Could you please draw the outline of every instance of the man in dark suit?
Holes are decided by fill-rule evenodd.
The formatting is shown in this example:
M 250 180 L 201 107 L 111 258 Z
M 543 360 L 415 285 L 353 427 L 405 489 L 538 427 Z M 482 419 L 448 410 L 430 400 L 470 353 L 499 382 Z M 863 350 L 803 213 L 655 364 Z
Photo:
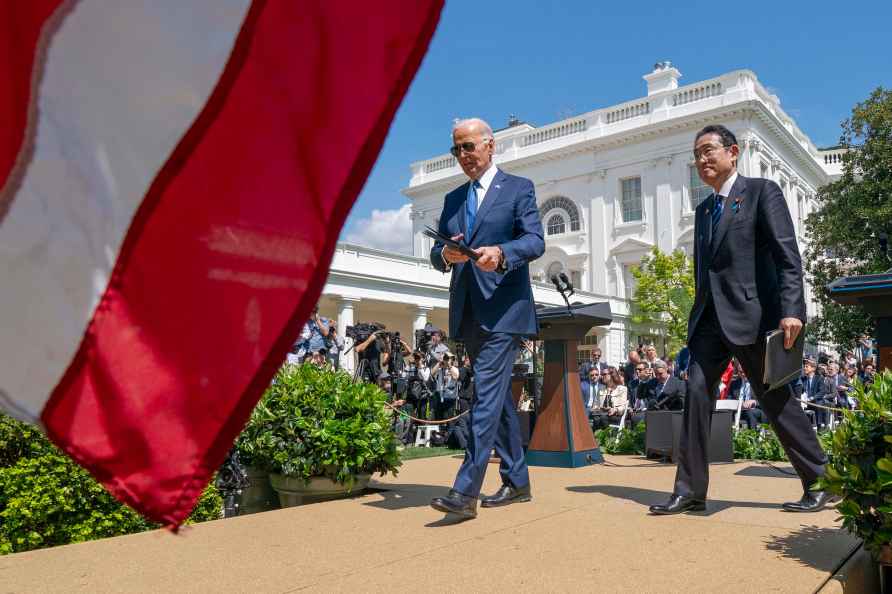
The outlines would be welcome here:
M 757 400 L 755 399 L 752 385 L 746 375 L 745 371 L 738 366 L 738 376 L 730 382 L 728 398 L 743 401 L 740 413 L 740 421 L 751 429 L 758 428 L 760 424 L 767 422 Z
M 443 272 L 451 271 L 449 319 L 449 334 L 464 343 L 472 362 L 476 394 L 470 415 L 470 435 L 464 459 L 448 496 L 432 499 L 431 506 L 438 510 L 468 518 L 476 517 L 477 501 L 492 448 L 499 455 L 502 486 L 495 495 L 481 498 L 481 506 L 490 507 L 531 500 L 530 485 L 510 384 L 513 365 L 522 337 L 537 335 L 538 326 L 530 282 L 528 263 L 544 253 L 544 235 L 532 182 L 500 171 L 493 165 L 494 139 L 490 126 L 477 118 L 457 122 L 454 127 L 452 153 L 470 180 L 446 195 L 438 232 L 469 245 L 480 258 L 475 261 L 438 241 L 432 248 L 430 258 L 434 267 Z
M 807 418 L 788 385 L 771 391 L 755 378 L 763 378 L 765 333 L 778 328 L 784 331 L 785 348 L 791 348 L 806 318 L 801 260 L 791 216 L 780 188 L 773 181 L 739 176 L 736 170 L 739 148 L 733 134 L 722 125 L 704 127 L 694 138 L 694 159 L 701 179 L 715 191 L 696 208 L 694 256 L 696 292 L 688 327 L 688 344 L 691 354 L 688 391 L 680 439 L 678 467 L 673 494 L 665 505 L 651 505 L 650 512 L 661 515 L 704 510 L 708 486 L 708 441 L 717 385 L 732 356 L 736 357 L 750 379 L 756 397 L 801 480 L 804 492 L 799 501 L 782 504 L 787 511 L 818 511 L 828 503 L 829 493 L 811 490 L 812 483 L 824 473 L 826 458 Z
M 822 406 L 835 406 L 835 394 L 831 394 L 831 386 L 824 375 L 817 373 L 817 364 L 814 359 L 806 359 L 803 363 L 803 374 L 801 378 L 802 388 L 801 398 L 805 402 L 813 403 Z M 813 411 L 816 427 L 821 428 L 828 424 L 829 412 L 825 409 L 814 407 L 809 407 Z
M 654 377 L 646 385 L 644 395 L 649 410 L 683 410 L 686 388 L 684 381 L 672 376 L 669 372 L 667 364 L 661 360 L 656 360 L 653 364 Z
M 593 367 L 589 370 L 587 378 L 581 381 L 581 395 L 586 414 L 586 418 L 590 417 L 592 409 L 600 405 L 599 398 L 599 394 L 605 387 L 600 380 L 600 372 Z

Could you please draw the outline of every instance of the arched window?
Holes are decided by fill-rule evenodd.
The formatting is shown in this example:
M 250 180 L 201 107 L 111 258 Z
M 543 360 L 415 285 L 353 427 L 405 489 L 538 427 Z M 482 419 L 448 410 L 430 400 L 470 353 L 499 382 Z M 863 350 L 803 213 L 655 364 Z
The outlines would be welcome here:
M 550 211 L 555 210 L 562 211 L 567 214 L 568 221 L 561 216 L 561 221 L 563 224 L 563 228 L 559 233 L 567 232 L 566 225 L 569 221 L 569 232 L 579 231 L 581 229 L 579 211 L 575 203 L 571 200 L 562 196 L 556 196 L 547 200 L 540 206 L 539 210 L 543 220 L 552 221 L 554 217 L 548 217 Z M 554 234 L 548 230 L 547 235 Z
M 555 214 L 551 215 L 547 222 L 546 229 L 547 235 L 563 234 L 566 230 L 566 225 L 562 214 Z

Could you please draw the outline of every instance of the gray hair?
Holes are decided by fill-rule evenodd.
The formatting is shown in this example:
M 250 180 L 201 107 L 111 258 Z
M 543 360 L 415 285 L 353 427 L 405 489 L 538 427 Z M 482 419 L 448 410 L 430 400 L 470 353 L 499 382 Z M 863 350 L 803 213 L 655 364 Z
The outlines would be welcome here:
M 452 128 L 451 133 L 453 136 L 457 129 L 468 126 L 476 126 L 480 128 L 484 138 L 495 138 L 491 126 L 481 118 L 473 117 L 471 118 L 459 119 L 455 118 Z
M 655 369 L 668 369 L 668 365 L 663 361 L 659 359 L 653 362 L 652 367 Z

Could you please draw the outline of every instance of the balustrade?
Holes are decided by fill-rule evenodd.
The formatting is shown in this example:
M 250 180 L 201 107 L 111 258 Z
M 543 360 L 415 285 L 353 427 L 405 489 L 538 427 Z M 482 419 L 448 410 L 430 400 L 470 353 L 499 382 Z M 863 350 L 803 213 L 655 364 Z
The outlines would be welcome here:
M 607 124 L 610 124 L 649 114 L 651 109 L 649 101 L 644 101 L 642 102 L 621 107 L 617 109 L 610 111 L 606 114 L 606 120 Z
M 573 121 L 564 122 L 534 131 L 523 137 L 522 142 L 522 146 L 526 147 L 532 145 L 577 133 L 584 132 L 587 128 L 587 123 L 585 119 L 571 120 Z
M 723 87 L 721 83 L 717 81 L 704 84 L 691 88 L 681 90 L 673 95 L 672 102 L 672 106 L 678 106 L 723 94 Z

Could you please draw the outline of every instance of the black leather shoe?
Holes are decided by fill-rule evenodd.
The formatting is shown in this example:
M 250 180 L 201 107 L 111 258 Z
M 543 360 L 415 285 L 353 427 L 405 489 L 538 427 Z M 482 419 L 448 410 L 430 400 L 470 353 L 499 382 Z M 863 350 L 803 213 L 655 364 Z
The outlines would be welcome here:
M 509 484 L 503 484 L 499 490 L 492 496 L 485 496 L 481 498 L 481 507 L 485 508 L 503 506 L 515 503 L 531 501 L 531 492 L 529 484 L 519 488 L 515 488 Z
M 798 502 L 787 502 L 782 504 L 782 510 L 790 512 L 816 512 L 821 510 L 829 504 L 836 501 L 837 497 L 825 491 L 806 491 Z
M 655 515 L 670 515 L 688 512 L 694 512 L 705 511 L 706 507 L 705 501 L 680 495 L 673 494 L 666 504 L 649 506 L 649 511 Z
M 432 500 L 430 505 L 435 509 L 444 513 L 456 515 L 468 519 L 475 518 L 477 514 L 477 499 L 463 495 L 454 490 L 450 490 L 446 497 L 439 497 Z

